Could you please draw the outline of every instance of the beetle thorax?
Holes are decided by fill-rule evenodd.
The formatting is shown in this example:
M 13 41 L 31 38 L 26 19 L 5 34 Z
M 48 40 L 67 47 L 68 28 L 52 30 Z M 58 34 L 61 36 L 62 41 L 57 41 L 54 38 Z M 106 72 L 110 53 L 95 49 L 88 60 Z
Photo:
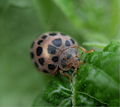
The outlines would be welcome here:
M 70 70 L 73 69 L 77 69 L 79 66 L 80 58 L 79 60 L 78 52 L 76 48 L 69 48 L 65 50 L 61 53 L 60 57 L 59 68 L 64 71 Z

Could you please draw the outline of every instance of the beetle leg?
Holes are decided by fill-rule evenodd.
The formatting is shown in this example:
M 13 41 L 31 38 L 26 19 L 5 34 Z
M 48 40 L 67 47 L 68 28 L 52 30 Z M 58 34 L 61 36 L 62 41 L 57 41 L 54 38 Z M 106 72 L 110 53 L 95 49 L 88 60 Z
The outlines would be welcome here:
M 94 52 L 96 50 L 92 49 L 87 51 L 85 48 L 75 45 L 71 47 L 74 48 L 78 48 L 82 50 L 83 52 L 88 53 Z
M 60 70 L 60 74 L 61 74 L 66 77 L 69 78 L 70 82 L 72 80 L 72 76 L 71 76 L 68 74 L 62 72 L 64 71 Z
M 79 64 L 81 65 L 82 64 L 86 64 L 82 61 L 80 61 Z
M 94 52 L 96 50 L 92 49 L 87 51 L 85 48 L 81 47 L 78 48 L 81 49 L 83 52 L 88 53 Z
M 72 75 L 72 77 L 76 76 L 74 75 L 77 74 L 77 69 L 75 69 Z

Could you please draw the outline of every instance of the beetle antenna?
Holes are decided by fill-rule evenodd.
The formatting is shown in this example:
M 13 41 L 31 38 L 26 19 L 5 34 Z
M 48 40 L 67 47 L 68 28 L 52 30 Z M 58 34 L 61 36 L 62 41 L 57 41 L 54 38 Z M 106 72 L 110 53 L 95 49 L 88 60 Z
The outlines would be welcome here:
M 86 53 L 90 53 L 96 51 L 93 49 L 87 51 L 85 48 L 75 45 L 70 48 L 77 48 L 81 50 Z

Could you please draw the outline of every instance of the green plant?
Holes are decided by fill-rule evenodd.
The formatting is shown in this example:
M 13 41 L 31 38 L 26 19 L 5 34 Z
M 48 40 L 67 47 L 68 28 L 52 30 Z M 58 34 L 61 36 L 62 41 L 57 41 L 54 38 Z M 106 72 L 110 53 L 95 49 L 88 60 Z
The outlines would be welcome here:
M 47 87 L 49 81 L 56 81 L 56 85 L 54 84 L 57 89 L 58 80 L 65 81 L 64 86 L 70 90 L 71 90 L 70 82 L 64 78 L 60 76 L 54 77 L 50 75 L 45 75 L 42 73 L 35 72 L 37 71 L 31 62 L 29 55 L 30 46 L 33 40 L 39 35 L 45 32 L 54 31 L 59 31 L 68 34 L 74 38 L 80 44 L 78 45 L 83 45 L 86 49 L 93 48 L 97 51 L 92 54 L 88 54 L 81 57 L 86 60 L 86 64 L 81 66 L 78 72 L 76 79 L 80 76 L 82 82 L 86 82 L 82 78 L 87 76 L 89 72 L 86 72 L 90 69 L 90 75 L 96 71 L 102 70 L 106 72 L 115 81 L 117 81 L 117 85 L 112 82 L 113 87 L 119 85 L 119 79 L 118 75 L 119 69 L 119 58 L 118 54 L 113 55 L 114 51 L 110 54 L 109 52 L 108 57 L 101 57 L 102 53 L 104 52 L 103 56 L 108 54 L 106 52 L 102 51 L 103 48 L 113 40 L 116 41 L 109 47 L 114 47 L 120 39 L 120 20 L 119 22 L 120 16 L 119 12 L 120 6 L 120 0 L 0 0 L 0 107 L 26 106 L 32 106 L 31 102 L 35 100 L 34 105 L 47 106 L 52 106 L 58 103 L 53 104 L 52 98 L 51 101 L 43 95 L 44 91 Z M 102 83 L 106 83 L 108 76 L 101 74 L 105 77 L 100 82 L 101 87 L 97 88 L 98 92 L 97 94 L 101 96 L 99 99 L 96 94 L 95 96 L 95 91 L 89 94 L 100 101 L 87 97 L 92 102 L 96 102 L 93 104 L 105 104 L 118 105 L 118 99 L 116 94 L 112 95 L 112 91 L 118 93 L 115 89 L 111 88 L 105 93 L 110 92 L 111 94 L 104 97 L 110 98 L 114 98 L 109 103 L 107 98 L 107 102 L 103 97 L 102 92 L 106 89 Z M 89 91 L 87 92 L 92 92 L 91 90 L 97 87 L 95 81 L 92 80 L 94 85 L 90 82 L 92 86 L 89 86 Z M 82 85 L 83 86 L 81 90 L 83 91 L 83 89 L 88 90 L 86 86 Z M 96 75 L 93 75 L 93 79 L 94 77 L 96 81 Z M 93 62 L 94 57 L 98 57 Z M 45 92 L 47 96 L 47 89 Z M 48 90 L 49 94 L 51 92 Z M 37 94 L 39 96 L 36 98 Z
M 118 42 L 113 42 L 108 45 L 101 51 L 98 52 L 96 51 L 92 53 L 90 53 L 84 56 L 84 58 L 85 64 L 80 66 L 80 68 L 77 72 L 77 74 L 73 77 L 72 82 L 65 78 L 66 77 L 57 76 L 53 77 L 53 78 L 47 86 L 42 98 L 38 96 L 34 102 L 32 107 L 37 106 L 41 106 L 41 102 L 43 101 L 46 102 L 52 106 L 73 106 L 71 107 L 80 106 L 118 106 L 119 104 L 119 74 L 118 70 L 119 68 L 119 64 L 120 58 L 119 60 L 120 54 L 119 56 L 120 43 Z

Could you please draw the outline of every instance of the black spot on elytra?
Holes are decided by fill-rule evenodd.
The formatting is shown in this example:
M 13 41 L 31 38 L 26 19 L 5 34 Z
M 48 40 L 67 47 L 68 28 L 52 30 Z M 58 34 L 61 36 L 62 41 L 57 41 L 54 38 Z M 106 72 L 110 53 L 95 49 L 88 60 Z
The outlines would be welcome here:
M 38 43 L 39 46 L 43 41 L 44 40 L 39 40 Z
M 37 57 L 38 55 L 39 57 L 42 53 L 43 49 L 42 47 L 38 47 L 36 50 Z
M 48 69 L 53 70 L 57 67 L 56 66 L 52 64 L 48 64 Z
M 59 38 L 56 39 L 51 42 L 57 47 L 60 47 L 62 44 L 62 40 Z
M 47 37 L 47 35 L 43 35 L 42 38 L 42 39 L 46 39 Z
M 66 39 L 65 44 L 66 46 L 70 46 L 70 42 L 67 40 Z
M 48 35 L 52 36 L 56 36 L 58 34 L 54 33 L 51 33 Z
M 33 60 L 34 56 L 33 52 L 30 53 L 30 54 L 30 55 Z
M 39 67 L 39 66 L 35 61 L 34 63 L 37 68 Z
M 53 45 L 48 45 L 48 53 L 51 54 L 55 54 L 56 52 L 56 47 L 52 46 Z
M 31 47 L 32 49 L 34 45 L 34 41 L 31 45 Z
M 73 44 L 75 44 L 75 41 L 72 39 L 70 39 Z
M 53 62 L 58 62 L 58 58 L 59 60 L 58 56 L 53 56 L 52 59 Z
M 41 65 L 44 65 L 45 60 L 43 59 L 45 58 L 39 58 L 38 60 Z
M 44 69 L 43 72 L 46 73 L 50 73 L 48 71 Z

